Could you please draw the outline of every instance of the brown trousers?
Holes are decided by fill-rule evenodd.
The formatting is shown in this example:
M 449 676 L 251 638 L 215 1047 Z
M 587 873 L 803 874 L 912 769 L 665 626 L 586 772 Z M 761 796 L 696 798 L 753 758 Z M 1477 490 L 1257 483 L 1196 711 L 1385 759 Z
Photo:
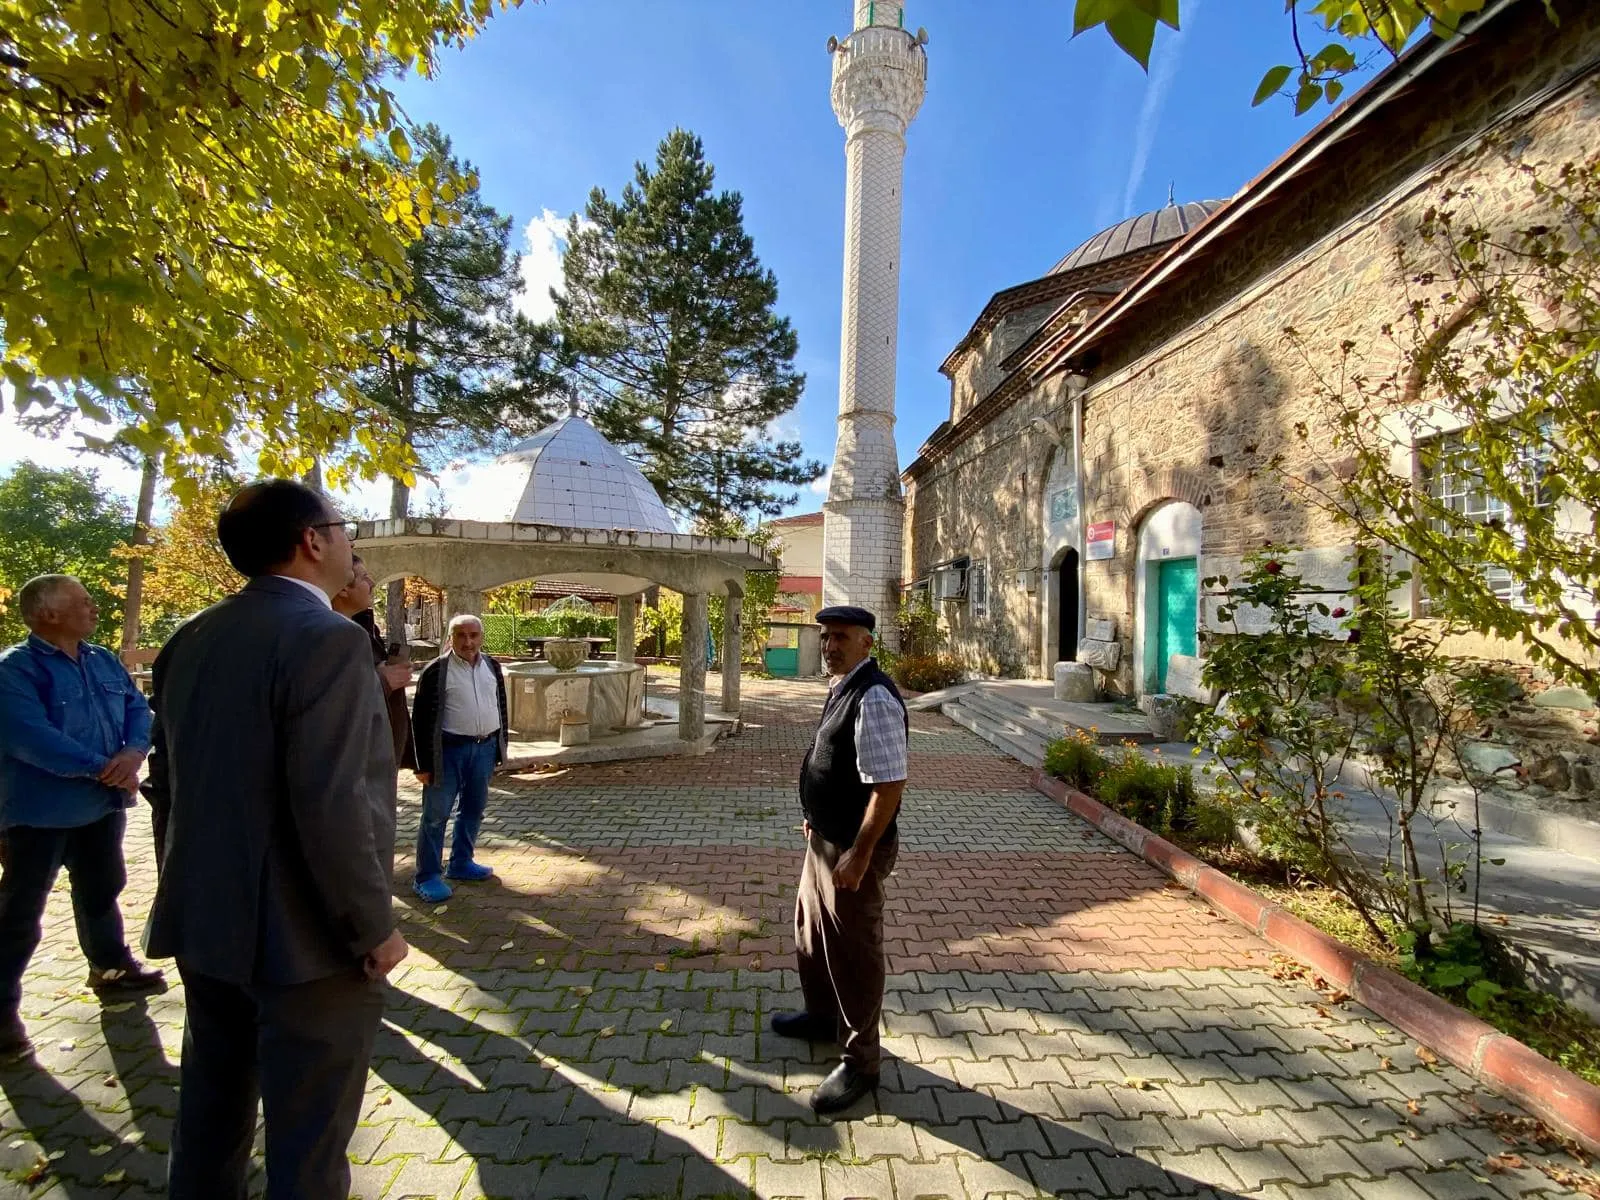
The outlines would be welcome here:
M 896 863 L 898 837 L 886 838 L 877 845 L 869 868 L 856 891 L 835 889 L 831 870 L 846 850 L 811 831 L 797 897 L 795 924 L 798 969 L 807 1012 L 818 1018 L 835 1021 L 844 1061 L 863 1073 L 876 1076 L 879 1072 L 880 1050 L 879 1028 L 886 968 L 883 933 L 884 883 Z

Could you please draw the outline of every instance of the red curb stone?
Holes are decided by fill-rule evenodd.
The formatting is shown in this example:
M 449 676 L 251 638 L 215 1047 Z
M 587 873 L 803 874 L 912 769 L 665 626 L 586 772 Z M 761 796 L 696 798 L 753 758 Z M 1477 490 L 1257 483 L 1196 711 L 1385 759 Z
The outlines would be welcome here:
M 1552 1125 L 1593 1149 L 1600 1144 L 1600 1089 L 1563 1070 L 1515 1039 L 1497 1033 L 1482 1047 L 1479 1077 L 1541 1115 Z
M 1359 961 L 1355 985 L 1350 989 L 1355 998 L 1430 1048 L 1470 1073 L 1476 1074 L 1475 1053 L 1481 1040 L 1498 1032 L 1493 1027 L 1390 970 L 1356 955 Z
M 1279 909 L 1272 909 L 1267 914 L 1262 934 L 1265 939 L 1312 968 L 1328 982 L 1347 991 L 1351 990 L 1363 959 L 1360 955 L 1336 938 Z
M 1192 880 L 1181 878 L 1164 841 L 1096 801 L 1037 770 L 1032 775 L 1034 787 L 1158 867 L 1267 941 L 1347 990 L 1359 1002 L 1481 1082 L 1521 1104 L 1552 1127 L 1566 1133 L 1593 1153 L 1600 1153 L 1600 1090 L 1477 1018 L 1375 962 L 1305 922 L 1273 906 L 1249 888 L 1208 866 L 1202 866 Z
M 1211 867 L 1202 867 L 1195 878 L 1194 889 L 1198 894 L 1251 930 L 1260 934 L 1264 920 L 1273 907 L 1252 890 Z
M 1206 864 L 1165 839 L 1149 833 L 1144 842 L 1142 854 L 1145 859 L 1162 870 L 1187 887 L 1193 889 L 1200 873 Z

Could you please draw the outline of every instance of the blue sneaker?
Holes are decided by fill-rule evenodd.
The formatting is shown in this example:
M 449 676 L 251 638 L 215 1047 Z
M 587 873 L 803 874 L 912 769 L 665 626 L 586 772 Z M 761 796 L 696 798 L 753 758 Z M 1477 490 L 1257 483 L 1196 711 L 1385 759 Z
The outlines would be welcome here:
M 438 876 L 427 880 L 414 880 L 413 890 L 417 896 L 430 903 L 438 903 L 448 900 L 453 893 L 453 889 Z
M 447 878 L 454 880 L 472 882 L 480 882 L 494 877 L 494 870 L 488 866 L 469 861 L 464 864 L 459 865 L 451 864 L 446 873 Z

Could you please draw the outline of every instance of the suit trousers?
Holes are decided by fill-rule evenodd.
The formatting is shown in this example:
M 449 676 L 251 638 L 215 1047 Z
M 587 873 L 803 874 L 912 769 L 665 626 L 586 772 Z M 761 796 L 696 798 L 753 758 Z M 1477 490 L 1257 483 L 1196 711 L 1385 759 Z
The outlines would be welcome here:
M 897 834 L 879 841 L 866 874 L 855 892 L 835 888 L 831 872 L 846 849 L 811 831 L 797 897 L 795 924 L 798 969 L 807 1012 L 818 1018 L 834 1021 L 845 1062 L 866 1075 L 878 1075 L 880 1058 L 880 1021 L 886 968 L 883 933 L 884 886 L 899 853 Z
M 356 967 L 349 973 L 294 986 L 234 985 L 188 970 L 178 962 L 186 993 L 186 1015 L 176 1122 L 173 1131 L 168 1176 L 169 1200 L 244 1200 L 258 1099 L 264 1116 L 267 1200 L 341 1200 L 349 1194 L 350 1176 L 347 1148 L 359 1117 L 369 1063 L 384 1004 L 384 984 L 367 980 Z

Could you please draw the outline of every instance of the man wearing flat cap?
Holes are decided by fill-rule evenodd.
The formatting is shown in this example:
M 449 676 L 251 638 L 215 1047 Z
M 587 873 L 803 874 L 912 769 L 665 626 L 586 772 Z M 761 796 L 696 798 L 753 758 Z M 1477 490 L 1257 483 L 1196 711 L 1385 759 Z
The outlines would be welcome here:
M 838 1041 L 843 1060 L 810 1097 L 811 1108 L 822 1114 L 843 1111 L 877 1086 L 880 1060 L 879 1025 L 886 968 L 883 944 L 884 883 L 894 866 L 898 849 L 896 818 L 907 774 L 908 712 L 894 684 L 871 656 L 875 615 L 861 607 L 837 606 L 819 611 L 822 655 L 832 680 L 816 736 L 803 761 L 799 785 L 807 847 L 796 906 L 796 947 L 805 1011 L 775 1014 L 771 1026 L 777 1034 L 819 1042 Z

